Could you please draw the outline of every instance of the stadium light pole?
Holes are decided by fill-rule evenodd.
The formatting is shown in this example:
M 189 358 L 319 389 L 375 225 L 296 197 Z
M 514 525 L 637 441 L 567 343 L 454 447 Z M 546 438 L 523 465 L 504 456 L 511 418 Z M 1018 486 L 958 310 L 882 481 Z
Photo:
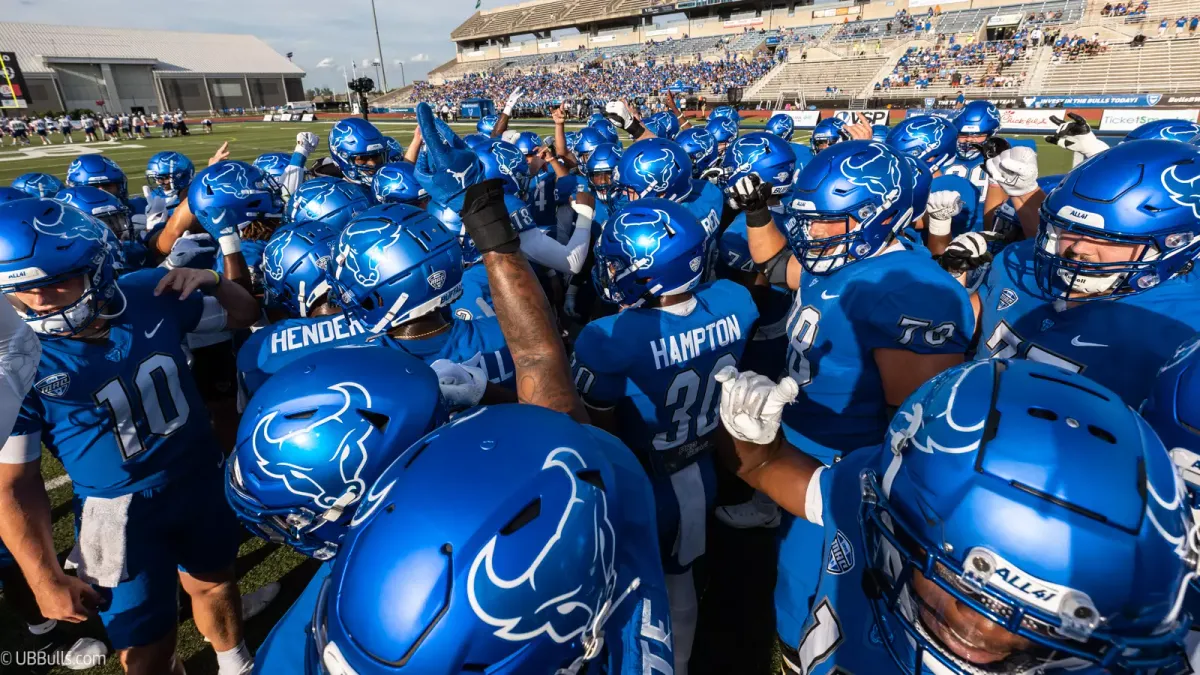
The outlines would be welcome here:
M 406 84 L 406 77 L 404 65 L 403 61 L 399 59 L 394 60 L 394 64 L 399 66 L 401 70 L 402 76 L 402 89 Z
M 384 92 L 388 91 L 386 76 L 386 72 L 383 59 L 375 6 L 375 0 L 371 0 L 371 4 L 374 27 L 376 36 L 378 61 L 380 69 L 383 88 Z

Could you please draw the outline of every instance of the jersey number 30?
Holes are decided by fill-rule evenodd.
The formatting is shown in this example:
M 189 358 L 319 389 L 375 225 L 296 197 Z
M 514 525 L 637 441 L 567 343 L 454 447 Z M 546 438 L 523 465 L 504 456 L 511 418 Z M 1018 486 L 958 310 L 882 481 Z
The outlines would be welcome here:
M 166 436 L 181 428 L 186 422 L 190 411 L 188 402 L 181 389 L 177 364 L 169 354 L 156 353 L 140 363 L 135 373 L 134 382 L 138 400 L 151 435 Z M 125 383 L 118 377 L 111 380 L 92 395 L 96 403 L 106 405 L 113 418 L 118 444 L 124 460 L 128 460 L 145 451 L 146 445 L 138 430 L 134 407 Z
M 673 378 L 667 390 L 663 408 L 672 413 L 673 429 L 656 434 L 653 443 L 656 450 L 672 449 L 686 442 L 700 438 L 712 432 L 720 421 L 717 407 L 721 385 L 715 381 L 715 375 L 725 366 L 737 366 L 737 360 L 732 354 L 724 354 L 714 364 L 705 382 L 701 382 L 700 375 L 693 369 L 682 371 Z M 696 406 L 698 399 L 701 405 Z

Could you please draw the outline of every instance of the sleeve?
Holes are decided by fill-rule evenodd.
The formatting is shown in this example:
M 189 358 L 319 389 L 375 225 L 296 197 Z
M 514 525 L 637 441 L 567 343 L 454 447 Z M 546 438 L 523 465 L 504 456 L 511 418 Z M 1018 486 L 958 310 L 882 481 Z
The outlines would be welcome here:
M 929 277 L 925 279 L 910 278 L 909 283 L 893 286 L 881 298 L 874 298 L 870 306 L 855 308 L 867 314 L 870 327 L 861 338 L 868 348 L 901 349 L 921 354 L 965 353 L 971 341 L 974 329 L 973 312 L 965 289 L 943 273 L 944 279 Z M 885 280 L 879 287 L 887 285 Z
M 520 248 L 532 261 L 549 268 L 562 272 L 577 274 L 582 270 L 588 251 L 590 227 L 581 227 L 577 222 L 570 239 L 565 246 L 536 227 L 520 231 Z
M 619 368 L 620 360 L 611 358 L 605 348 L 610 337 L 596 324 L 589 324 L 583 328 L 576 341 L 572 362 L 572 374 L 578 391 L 587 405 L 596 409 L 611 409 L 625 396 L 625 375 Z
M 283 197 L 285 201 L 298 190 L 302 180 L 307 157 L 304 153 L 298 152 L 294 152 L 290 160 L 289 165 L 285 168 L 281 183 Z
M 42 432 L 45 426 L 43 407 L 37 392 L 31 391 L 24 396 L 24 401 L 11 396 L 7 387 L 0 387 L 0 398 L 3 402 L 5 416 L 14 419 L 7 438 L 0 450 L 0 464 L 24 464 L 35 460 L 40 457 Z M 15 406 L 10 405 L 13 400 L 17 401 Z
M 224 309 L 216 298 L 205 295 L 199 291 L 195 291 L 187 297 L 180 299 L 174 296 L 166 295 L 160 297 L 157 310 L 163 313 L 173 313 L 178 324 L 181 336 L 191 333 L 203 333 L 220 332 L 226 328 L 226 314 Z M 147 281 L 155 285 L 168 271 L 162 268 L 156 268 L 140 273 L 147 275 Z

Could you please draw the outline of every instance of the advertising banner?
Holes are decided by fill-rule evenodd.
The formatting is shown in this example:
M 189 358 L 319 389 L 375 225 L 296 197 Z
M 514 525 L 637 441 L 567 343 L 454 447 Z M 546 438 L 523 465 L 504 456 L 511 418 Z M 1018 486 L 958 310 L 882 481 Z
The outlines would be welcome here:
M 1156 106 L 1163 98 L 1163 94 L 1093 94 L 1091 95 L 1064 95 L 1030 96 L 1022 97 L 1021 100 L 1026 107 L 1033 108 L 1065 107 L 1082 108 L 1097 108 L 1120 107 L 1135 108 Z
M 32 101 L 22 73 L 19 66 L 14 52 L 0 52 L 0 108 L 26 108 Z
M 787 115 L 792 118 L 796 128 L 811 128 L 816 126 L 820 118 L 820 111 L 798 110 L 800 111 L 777 111 L 777 114 L 782 113 Z
M 835 111 L 834 116 L 849 123 L 853 123 L 858 119 L 856 115 L 861 114 L 869 124 L 888 124 L 889 110 L 883 109 L 870 109 L 868 110 L 839 110 Z
M 1121 109 L 1105 109 L 1099 128 L 1104 131 L 1131 131 L 1147 122 L 1165 119 L 1179 119 L 1194 123 L 1200 113 L 1199 109 L 1173 109 L 1151 110 Z
M 1000 109 L 1001 127 L 1002 131 L 1027 131 L 1052 133 L 1057 130 L 1057 125 L 1050 121 L 1049 117 L 1057 115 L 1056 111 L 1046 110 Z

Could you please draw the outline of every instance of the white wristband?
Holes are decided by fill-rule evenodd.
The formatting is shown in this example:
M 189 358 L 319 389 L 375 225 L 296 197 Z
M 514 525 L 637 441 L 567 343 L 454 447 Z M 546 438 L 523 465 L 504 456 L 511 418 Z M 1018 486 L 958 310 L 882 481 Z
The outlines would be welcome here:
M 218 243 L 223 256 L 233 255 L 242 251 L 240 236 L 236 233 L 220 236 Z
M 952 221 L 949 219 L 937 219 L 930 215 L 928 229 L 929 234 L 933 236 L 949 236 L 951 232 L 951 225 Z
M 594 220 L 595 212 L 594 208 L 585 204 L 581 204 L 577 202 L 572 202 L 571 205 L 574 211 L 580 216 L 589 220 L 589 221 Z

